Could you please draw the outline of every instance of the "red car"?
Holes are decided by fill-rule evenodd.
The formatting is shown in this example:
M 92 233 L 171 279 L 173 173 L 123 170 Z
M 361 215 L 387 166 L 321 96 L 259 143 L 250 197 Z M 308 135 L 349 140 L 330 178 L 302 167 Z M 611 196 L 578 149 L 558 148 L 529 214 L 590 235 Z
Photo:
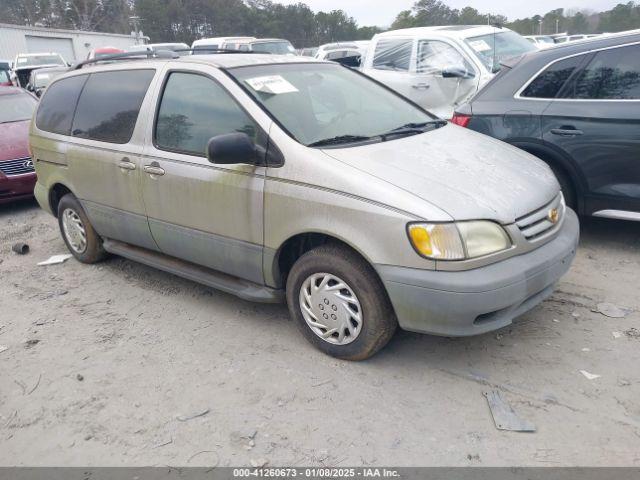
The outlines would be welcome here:
M 36 98 L 32 95 L 17 87 L 2 87 L 0 91 L 0 204 L 18 199 L 32 197 L 36 179 L 34 167 L 28 148 L 29 123 L 37 104 Z
M 124 50 L 113 47 L 100 47 L 102 48 L 97 48 L 90 51 L 87 57 L 88 60 L 97 58 L 101 58 L 120 53 L 124 53 Z

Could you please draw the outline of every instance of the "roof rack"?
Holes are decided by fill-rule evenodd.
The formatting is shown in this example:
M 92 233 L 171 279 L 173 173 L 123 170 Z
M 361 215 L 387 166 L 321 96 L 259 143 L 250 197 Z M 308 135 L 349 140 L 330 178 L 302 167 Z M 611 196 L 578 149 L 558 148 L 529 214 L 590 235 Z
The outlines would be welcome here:
M 181 49 L 172 50 L 164 49 L 150 49 L 138 51 L 133 51 L 102 56 L 102 57 L 82 61 L 71 67 L 71 70 L 79 70 L 85 66 L 97 63 L 131 59 L 133 60 L 145 58 L 148 59 L 156 58 L 161 59 L 175 59 L 179 57 L 178 53 L 187 52 L 208 52 L 220 54 L 232 54 L 236 53 L 247 54 L 269 54 L 269 52 L 262 52 L 248 51 L 233 49 L 224 49 L 211 47 L 213 48 Z
M 156 50 L 148 49 L 150 50 L 138 51 L 134 51 L 114 54 L 112 55 L 107 55 L 97 58 L 85 60 L 78 63 L 71 67 L 71 70 L 78 70 L 84 67 L 84 66 L 102 62 L 108 62 L 117 60 L 121 60 L 147 58 L 175 58 L 179 55 L 170 50 Z

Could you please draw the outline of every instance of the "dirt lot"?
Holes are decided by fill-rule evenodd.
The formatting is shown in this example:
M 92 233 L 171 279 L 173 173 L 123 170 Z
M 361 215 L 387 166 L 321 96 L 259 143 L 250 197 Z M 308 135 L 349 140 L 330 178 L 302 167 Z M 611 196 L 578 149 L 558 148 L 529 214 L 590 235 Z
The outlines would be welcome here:
M 253 304 L 117 257 L 90 267 L 71 260 L 58 266 L 35 266 L 53 254 L 67 253 L 54 219 L 41 211 L 33 201 L 0 207 L 0 465 L 243 465 L 267 462 L 271 465 L 534 465 L 640 465 L 640 224 L 584 219 L 578 258 L 552 298 L 503 331 L 473 338 L 447 339 L 400 332 L 382 353 L 364 363 L 339 362 L 318 352 L 305 342 L 290 321 L 285 307 Z M 498 388 L 520 416 L 536 424 L 536 434 L 496 431 L 483 391 Z M 601 301 L 633 309 L 625 318 L 610 318 L 594 311 Z M 15 241 L 28 241 L 32 252 L 22 257 L 10 251 Z M 589 381 L 579 370 L 602 376 Z

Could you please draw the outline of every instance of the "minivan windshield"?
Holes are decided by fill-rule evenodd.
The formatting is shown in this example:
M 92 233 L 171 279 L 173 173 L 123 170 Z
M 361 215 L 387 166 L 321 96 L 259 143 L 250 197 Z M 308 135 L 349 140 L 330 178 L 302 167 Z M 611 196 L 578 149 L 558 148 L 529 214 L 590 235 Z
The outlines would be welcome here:
M 466 42 L 478 58 L 490 72 L 495 73 L 501 69 L 500 62 L 506 59 L 522 55 L 528 52 L 537 51 L 537 47 L 520 35 L 512 31 L 507 31 L 498 33 L 482 35 L 465 39 Z
M 416 134 L 442 125 L 442 121 L 367 77 L 342 66 L 330 63 L 294 63 L 287 64 L 238 67 L 227 70 L 298 142 L 308 146 L 346 145 L 364 141 L 384 141 L 410 134 Z

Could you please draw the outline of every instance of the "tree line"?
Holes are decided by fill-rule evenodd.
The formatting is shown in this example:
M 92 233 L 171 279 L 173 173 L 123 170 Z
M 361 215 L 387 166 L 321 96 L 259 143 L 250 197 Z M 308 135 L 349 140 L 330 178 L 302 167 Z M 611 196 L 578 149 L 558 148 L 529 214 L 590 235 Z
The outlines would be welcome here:
M 297 47 L 307 47 L 335 41 L 368 39 L 383 29 L 377 26 L 361 26 L 343 10 L 314 12 L 304 3 L 285 5 L 269 0 L 0 0 L 0 23 L 4 23 L 129 34 L 137 25 L 154 42 L 191 42 L 196 39 L 205 37 L 246 35 L 250 36 L 286 38 Z M 504 16 L 480 11 L 471 7 L 453 9 L 440 0 L 417 0 L 411 9 L 399 12 L 392 24 L 392 29 L 426 26 L 449 25 L 502 24 L 524 35 L 555 32 L 582 33 L 614 32 L 640 28 L 640 4 L 633 1 L 619 4 L 610 10 L 602 12 L 583 10 L 571 11 L 559 8 L 545 14 L 510 21 Z

